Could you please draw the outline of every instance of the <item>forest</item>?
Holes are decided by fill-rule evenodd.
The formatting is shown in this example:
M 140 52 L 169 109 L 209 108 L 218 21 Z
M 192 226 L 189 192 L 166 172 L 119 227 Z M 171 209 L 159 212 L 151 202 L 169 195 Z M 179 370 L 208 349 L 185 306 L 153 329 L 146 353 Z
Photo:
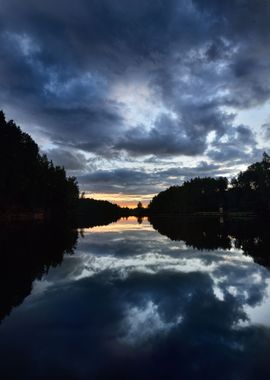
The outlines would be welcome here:
M 170 214 L 203 213 L 209 212 L 212 213 L 235 213 L 239 212 L 259 215 L 268 216 L 270 211 L 270 156 L 265 152 L 261 161 L 251 164 L 245 171 L 241 172 L 230 181 L 225 177 L 221 177 L 213 178 L 209 177 L 201 178 L 197 177 L 185 182 L 181 185 L 177 186 L 173 186 L 155 196 L 149 204 L 149 210 L 150 214 Z
M 7 122 L 3 111 L 0 111 L 0 174 L 1 178 L 0 187 L 0 221 L 23 221 L 36 219 L 42 221 L 56 222 L 60 218 L 62 222 L 66 222 L 78 226 L 90 226 L 108 223 L 115 221 L 122 215 L 127 215 L 129 210 L 122 209 L 118 206 L 106 201 L 99 201 L 92 199 L 85 199 L 80 193 L 76 177 L 68 177 L 64 168 L 56 165 L 45 156 L 41 154 L 38 146 L 29 134 L 25 133 L 11 120 Z
M 41 154 L 38 146 L 33 139 L 11 120 L 7 121 L 2 110 L 0 116 L 0 221 L 9 219 L 13 216 L 38 215 L 43 220 L 53 220 L 61 218 L 80 226 L 85 225 L 89 226 L 112 222 L 123 216 L 174 215 L 204 213 L 235 213 L 239 212 L 265 216 L 269 216 L 270 208 L 270 156 L 265 152 L 261 161 L 252 164 L 245 170 L 229 181 L 226 177 L 217 177 L 193 178 L 180 185 L 173 186 L 155 196 L 151 201 L 148 208 L 144 208 L 140 201 L 136 209 L 123 208 L 107 201 L 98 201 L 80 196 L 79 186 L 76 178 L 67 176 L 64 168 L 53 164 L 46 156 Z
M 38 145 L 34 141 L 28 134 L 24 132 L 12 121 L 6 121 L 4 113 L 0 111 L 0 176 L 1 180 L 0 185 L 0 207 L 1 215 L 20 215 L 32 213 L 40 213 L 43 218 L 48 219 L 54 218 L 59 216 L 69 218 L 73 216 L 77 206 L 76 203 L 79 197 L 79 189 L 76 178 L 67 176 L 64 168 L 54 165 L 46 156 L 40 154 Z

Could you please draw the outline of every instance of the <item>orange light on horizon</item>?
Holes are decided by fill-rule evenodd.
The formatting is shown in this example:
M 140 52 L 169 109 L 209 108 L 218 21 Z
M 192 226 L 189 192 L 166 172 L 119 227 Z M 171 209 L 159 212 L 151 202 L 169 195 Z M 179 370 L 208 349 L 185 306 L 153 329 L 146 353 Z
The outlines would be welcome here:
M 114 203 L 122 207 L 136 208 L 139 201 L 142 203 L 144 207 L 147 207 L 149 203 L 155 194 L 149 194 L 139 195 L 116 193 L 85 193 L 85 198 L 92 198 L 98 200 L 106 200 L 112 203 Z

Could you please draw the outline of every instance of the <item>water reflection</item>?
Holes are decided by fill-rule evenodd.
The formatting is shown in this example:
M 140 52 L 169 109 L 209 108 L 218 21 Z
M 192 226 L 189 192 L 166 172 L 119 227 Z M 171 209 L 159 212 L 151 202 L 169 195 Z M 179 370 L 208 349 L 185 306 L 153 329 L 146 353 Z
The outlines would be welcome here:
M 2 224 L 0 230 L 1 263 L 0 272 L 0 321 L 9 314 L 13 307 L 18 305 L 31 293 L 33 281 L 38 278 L 42 278 L 43 275 L 48 272 L 49 268 L 57 266 L 62 262 L 64 254 L 73 254 L 78 235 L 77 231 L 64 226 L 43 225 L 39 224 L 13 225 L 8 225 Z
M 183 240 L 187 245 L 200 250 L 229 249 L 236 247 L 243 250 L 244 254 L 252 256 L 256 262 L 266 266 L 270 265 L 270 245 L 269 220 L 245 219 L 230 219 L 226 220 L 218 218 L 206 218 L 200 217 L 194 218 L 190 217 L 184 218 L 155 218 L 149 219 L 152 225 L 159 233 L 168 237 L 172 240 Z
M 68 379 L 227 379 L 269 379 L 268 353 L 270 346 L 270 300 L 270 274 L 267 268 L 255 262 L 251 253 L 255 244 L 255 260 L 267 264 L 267 246 L 269 247 L 266 230 L 233 222 L 221 225 L 217 221 L 211 220 L 208 228 L 205 221 L 151 220 L 159 235 L 144 218 L 140 224 L 135 220 L 85 230 L 78 241 L 75 255 L 65 255 L 61 266 L 50 268 L 48 273 L 34 282 L 32 294 L 4 320 L 0 328 L 0 375 L 20 378 L 22 372 L 29 379 L 63 378 Z

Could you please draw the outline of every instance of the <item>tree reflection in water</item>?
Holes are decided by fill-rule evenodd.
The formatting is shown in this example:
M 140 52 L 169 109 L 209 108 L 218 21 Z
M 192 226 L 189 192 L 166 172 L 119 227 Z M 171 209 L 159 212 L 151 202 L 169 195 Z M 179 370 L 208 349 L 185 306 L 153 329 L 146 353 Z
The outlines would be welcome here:
M 0 257 L 1 261 L 0 272 L 0 321 L 7 315 L 8 315 L 13 307 L 18 305 L 31 293 L 33 280 L 41 278 L 50 268 L 61 264 L 64 254 L 73 254 L 75 249 L 78 235 L 77 231 L 67 226 L 66 227 L 63 222 L 58 225 L 48 224 L 2 224 L 0 230 L 0 249 L 1 253 Z
M 269 260 L 269 241 L 267 225 L 254 221 L 221 221 L 214 219 L 176 219 L 159 218 L 150 221 L 160 233 L 152 229 L 145 219 L 122 221 L 107 226 L 86 229 L 77 243 L 76 254 L 64 258 L 62 265 L 50 270 L 41 281 L 36 281 L 31 296 L 0 325 L 0 375 L 4 378 L 21 378 L 22 372 L 29 379 L 110 379 L 205 379 L 236 380 L 269 379 L 270 322 L 268 317 L 270 308 L 270 275 L 268 269 L 252 261 L 268 266 Z M 72 253 L 76 244 L 77 234 L 73 231 L 60 233 L 50 229 L 42 232 L 34 226 L 32 231 L 24 234 L 15 229 L 1 236 L 1 244 L 4 248 L 5 276 L 1 291 L 1 301 L 6 293 L 5 314 L 31 291 L 32 281 L 46 272 L 48 268 L 61 262 L 64 252 Z
M 255 219 L 225 219 L 210 217 L 206 218 L 202 217 L 192 217 L 178 218 L 160 217 L 158 218 L 150 218 L 150 222 L 155 230 L 161 234 L 166 236 L 173 241 L 184 241 L 186 245 L 199 250 L 231 249 L 233 247 L 243 250 L 243 253 L 254 258 L 254 261 L 265 266 L 270 266 L 270 243 L 269 220 Z

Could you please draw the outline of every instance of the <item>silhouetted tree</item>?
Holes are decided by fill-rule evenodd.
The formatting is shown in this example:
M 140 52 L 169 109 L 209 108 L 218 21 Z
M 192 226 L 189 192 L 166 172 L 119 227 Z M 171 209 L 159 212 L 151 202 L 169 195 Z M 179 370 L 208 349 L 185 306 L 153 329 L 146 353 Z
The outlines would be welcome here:
M 264 152 L 262 162 L 257 162 L 249 166 L 246 171 L 238 173 L 238 176 L 231 181 L 232 188 L 229 193 L 229 202 L 232 207 L 244 210 L 251 211 L 258 213 L 270 213 L 270 156 Z
M 142 202 L 139 201 L 137 205 L 138 210 L 139 209 L 142 209 L 143 207 Z
M 40 155 L 38 146 L 28 134 L 23 132 L 12 120 L 7 122 L 4 114 L 1 110 L 0 115 L 0 211 L 4 212 L 17 212 L 43 210 L 46 215 L 51 217 L 58 216 L 66 216 L 70 217 L 74 212 L 79 195 L 78 183 L 74 177 L 67 177 L 63 167 L 55 166 L 49 161 L 45 155 Z
M 149 207 L 151 213 L 187 213 L 191 212 L 218 211 L 220 207 L 224 205 L 225 199 L 225 194 L 228 185 L 228 181 L 225 177 L 213 178 L 208 177 L 204 178 L 195 178 L 185 182 L 180 186 L 174 186 L 160 193 L 151 200 Z
M 77 215 L 77 225 L 81 227 L 91 227 L 97 225 L 102 225 L 111 223 L 117 221 L 123 214 L 121 207 L 108 201 L 91 199 L 92 198 L 81 198 L 78 200 Z

